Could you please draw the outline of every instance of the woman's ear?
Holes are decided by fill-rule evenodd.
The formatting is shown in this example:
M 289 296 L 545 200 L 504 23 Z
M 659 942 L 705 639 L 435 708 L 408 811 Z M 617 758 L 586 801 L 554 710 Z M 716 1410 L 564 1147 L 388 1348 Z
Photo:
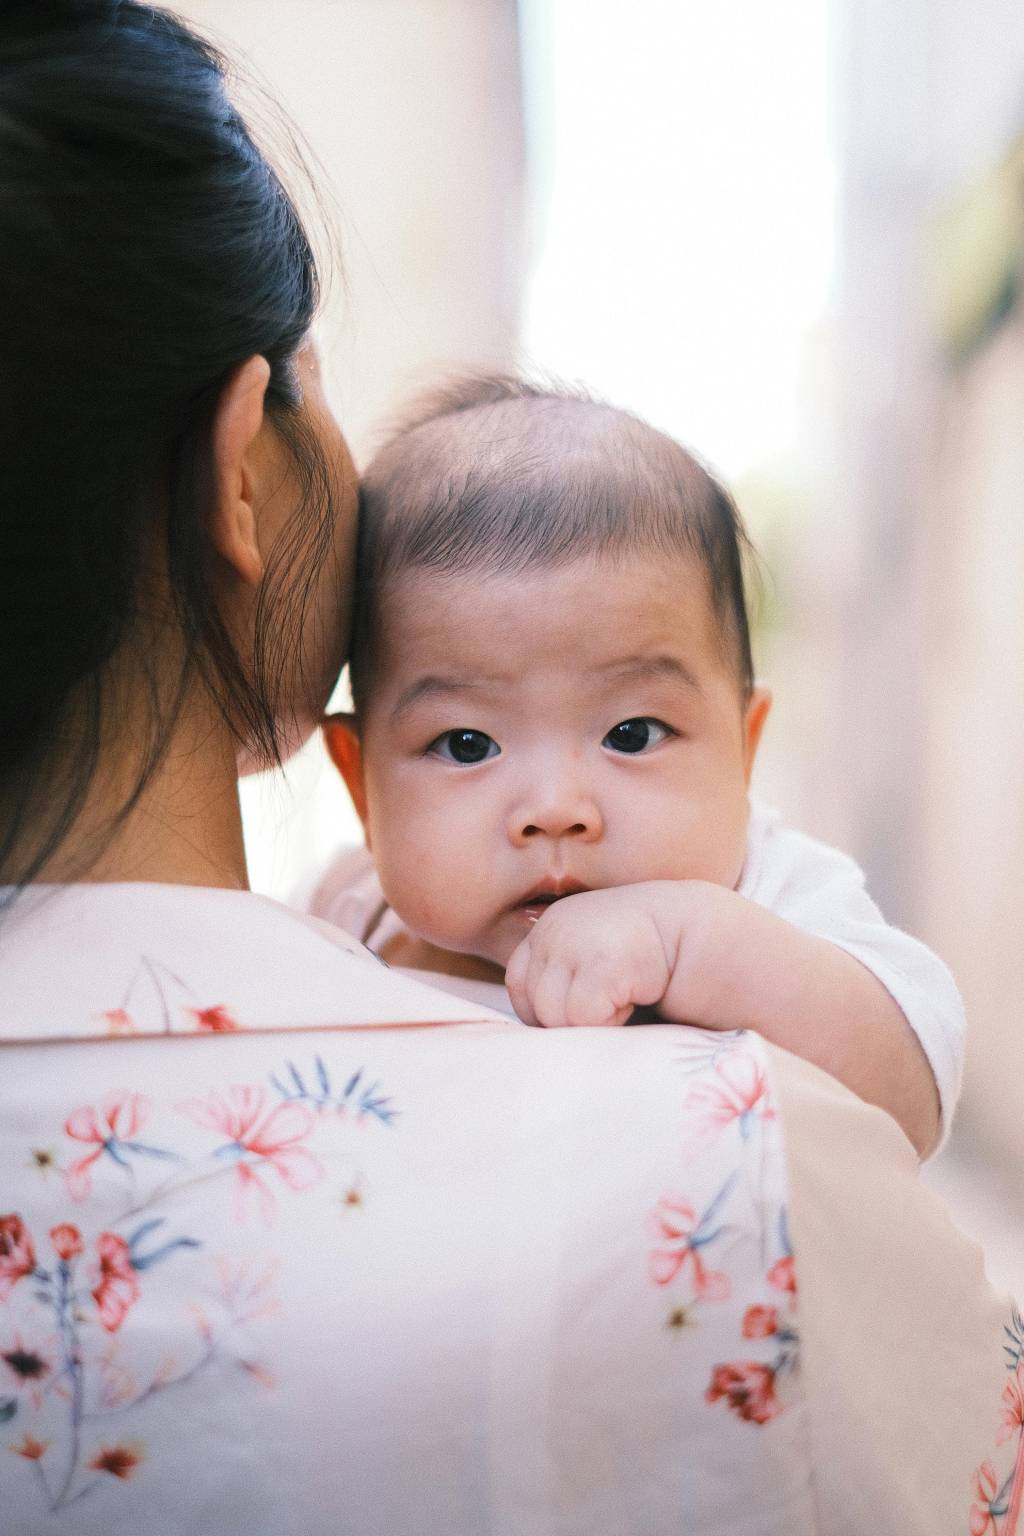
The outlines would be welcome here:
M 335 714 L 325 718 L 322 723 L 323 736 L 328 753 L 344 782 L 367 835 L 367 806 L 361 747 L 355 716 L 348 714 Z
M 765 724 L 773 702 L 771 691 L 764 686 L 754 686 L 744 714 L 744 769 L 746 782 L 749 785 L 757 752 Z
M 270 377 L 270 366 L 266 359 L 256 354 L 234 369 L 222 387 L 213 414 L 210 439 L 211 467 L 211 502 L 209 516 L 209 531 L 213 546 L 246 586 L 255 587 L 263 577 L 264 563 L 257 536 L 256 499 L 260 456 L 256 447 L 264 421 L 265 394 Z

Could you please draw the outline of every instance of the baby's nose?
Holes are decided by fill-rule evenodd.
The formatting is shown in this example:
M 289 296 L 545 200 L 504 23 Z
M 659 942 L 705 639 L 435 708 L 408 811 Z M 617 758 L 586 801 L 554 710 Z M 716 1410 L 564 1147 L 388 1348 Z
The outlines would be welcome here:
M 542 791 L 517 806 L 510 817 L 508 828 L 510 839 L 515 846 L 523 846 L 538 838 L 545 837 L 554 839 L 567 838 L 587 842 L 597 841 L 603 834 L 603 821 L 595 799 L 583 791 L 552 787 L 546 793 Z

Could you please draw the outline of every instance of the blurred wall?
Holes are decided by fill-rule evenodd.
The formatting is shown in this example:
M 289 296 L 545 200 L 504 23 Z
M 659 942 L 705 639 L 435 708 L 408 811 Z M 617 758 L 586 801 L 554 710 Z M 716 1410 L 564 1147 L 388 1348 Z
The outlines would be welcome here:
M 1024 676 L 1024 323 L 1013 319 L 969 365 L 954 365 L 934 307 L 939 225 L 950 204 L 1000 160 L 1024 118 L 1024 10 L 1013 0 L 846 0 L 839 37 L 844 101 L 842 214 L 835 495 L 822 528 L 819 609 L 837 683 L 833 712 L 834 751 L 822 793 L 834 805 L 888 915 L 914 928 L 949 960 L 965 993 L 970 1029 L 966 1091 L 957 1131 L 959 1149 L 1017 1187 L 1024 1148 L 1024 1054 L 1019 1045 L 1024 1006 Z
M 214 38 L 281 101 L 318 159 L 340 239 L 340 272 L 332 287 L 323 338 L 341 418 L 357 450 L 366 446 L 374 427 L 405 393 L 449 368 L 508 365 L 518 330 L 524 152 L 515 0 L 187 0 L 171 7 Z M 272 152 L 288 152 L 271 121 Z M 268 116 L 257 102 L 257 118 Z
M 948 381 L 938 405 L 927 527 L 926 638 L 930 661 L 923 719 L 927 771 L 920 787 L 920 863 L 918 871 L 922 921 L 955 969 L 967 1003 L 971 1034 L 960 1137 L 1017 1189 L 1024 1219 L 1019 1170 L 1024 1164 L 1024 634 L 1024 313 L 1019 305 L 986 346 Z

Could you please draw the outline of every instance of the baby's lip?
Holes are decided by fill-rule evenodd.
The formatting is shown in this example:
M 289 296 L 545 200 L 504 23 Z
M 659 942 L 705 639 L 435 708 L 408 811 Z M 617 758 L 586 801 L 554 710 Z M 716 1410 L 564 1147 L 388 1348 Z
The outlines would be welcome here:
M 589 887 L 578 881 L 566 878 L 549 878 L 539 883 L 514 905 L 516 909 L 524 911 L 536 918 L 544 908 L 565 897 L 587 891 Z

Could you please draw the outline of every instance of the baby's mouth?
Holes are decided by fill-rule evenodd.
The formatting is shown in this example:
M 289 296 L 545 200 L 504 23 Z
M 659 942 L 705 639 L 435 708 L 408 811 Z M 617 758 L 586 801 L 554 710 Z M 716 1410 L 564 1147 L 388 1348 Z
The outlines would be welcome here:
M 566 897 L 583 892 L 590 888 L 577 881 L 548 881 L 537 886 L 515 905 L 513 910 L 523 913 L 529 923 L 535 923 L 550 906 Z

